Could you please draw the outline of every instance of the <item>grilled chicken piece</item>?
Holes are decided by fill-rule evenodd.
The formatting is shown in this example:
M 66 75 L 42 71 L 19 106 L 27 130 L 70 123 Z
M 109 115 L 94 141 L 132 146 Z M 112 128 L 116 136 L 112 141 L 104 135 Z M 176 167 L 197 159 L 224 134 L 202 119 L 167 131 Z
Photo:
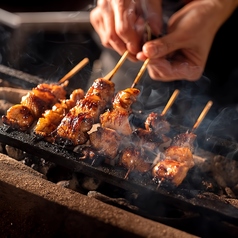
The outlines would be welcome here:
M 174 138 L 172 145 L 165 150 L 163 158 L 153 167 L 152 174 L 156 182 L 160 182 L 164 180 L 170 180 L 174 185 L 179 186 L 187 175 L 187 173 L 194 165 L 193 155 L 192 153 L 193 143 L 196 137 L 196 135 L 192 133 L 184 133 Z
M 48 84 L 44 83 L 40 84 L 35 88 L 40 91 L 37 92 L 49 92 L 55 96 L 55 100 L 62 99 L 66 98 L 66 92 L 65 88 L 67 84 L 67 81 L 66 84 Z
M 131 106 L 136 100 L 136 99 L 140 92 L 138 89 L 134 88 L 128 88 L 126 89 L 121 91 L 117 93 L 113 101 L 113 107 L 111 110 L 107 111 L 100 116 L 100 122 L 102 127 L 106 128 L 110 128 L 115 130 L 120 134 L 127 135 L 131 135 L 132 131 L 132 129 L 129 120 L 129 116 L 131 113 Z
M 84 91 L 81 89 L 76 89 L 71 93 L 70 98 L 71 99 L 64 99 L 59 102 L 56 103 L 52 108 L 47 110 L 43 113 L 42 117 L 40 117 L 34 129 L 34 133 L 39 136 L 50 142 L 54 142 L 54 138 L 53 134 L 52 134 L 60 123 L 63 117 L 68 113 L 71 108 L 75 106 L 78 101 L 84 97 Z
M 149 171 L 151 165 L 143 159 L 144 155 L 141 152 L 141 150 L 133 146 L 131 146 L 122 150 L 119 163 L 121 165 L 128 169 L 128 171 L 125 177 L 126 178 L 130 172 L 135 170 L 142 173 Z
M 5 124 L 10 126 L 11 128 L 16 129 L 21 131 L 25 131 L 29 129 L 34 122 L 35 121 L 35 117 L 33 115 L 31 110 L 27 107 L 20 104 L 16 104 L 18 105 L 14 105 L 8 109 L 7 114 L 2 116 L 2 122 Z
M 149 152 L 155 155 L 152 157 L 156 156 L 156 153 L 166 150 L 164 148 L 170 147 L 172 139 L 167 136 L 162 134 L 163 135 L 156 135 L 150 131 L 141 128 L 137 128 L 133 133 L 131 138 L 135 146 Z
M 173 140 L 172 144 L 176 146 L 182 147 L 186 147 L 190 148 L 190 149 L 193 153 L 194 147 L 194 141 L 195 141 L 197 136 L 196 135 L 196 134 L 185 132 L 187 133 L 182 133 L 174 137 Z
M 145 122 L 145 129 L 152 132 L 156 135 L 160 135 L 168 133 L 170 130 L 170 124 L 164 118 L 164 117 L 159 115 L 159 114 L 153 112 L 151 113 L 150 113 Z
M 3 123 L 10 126 L 11 128 L 19 130 L 24 131 L 28 130 L 32 125 L 42 114 L 45 110 L 50 108 L 60 99 L 65 99 L 66 95 L 66 91 L 64 89 L 62 85 L 50 84 L 41 84 L 34 88 L 26 95 L 22 97 L 20 104 L 15 105 L 9 108 L 6 115 L 5 114 L 2 118 Z
M 56 130 L 56 142 L 74 146 L 78 145 L 83 144 L 88 140 L 88 134 L 87 132 L 91 129 L 93 124 L 99 122 L 99 116 L 105 109 L 110 102 L 114 94 L 114 83 L 108 80 L 102 79 L 104 78 L 100 78 L 95 80 L 93 84 L 89 89 L 86 94 L 84 98 L 79 101 L 66 115 L 62 120 Z
M 95 131 L 90 134 L 89 135 L 90 145 L 91 143 L 92 148 L 96 150 L 98 154 L 103 155 L 109 158 L 109 159 L 113 159 L 117 156 L 119 149 L 121 141 L 121 136 L 114 130 L 107 128 L 98 127 L 97 130 L 98 131 Z

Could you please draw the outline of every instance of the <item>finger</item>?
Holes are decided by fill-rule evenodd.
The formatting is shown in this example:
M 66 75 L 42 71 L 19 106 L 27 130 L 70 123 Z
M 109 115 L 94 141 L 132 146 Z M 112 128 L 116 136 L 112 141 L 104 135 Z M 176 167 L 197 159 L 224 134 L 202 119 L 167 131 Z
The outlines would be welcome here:
M 150 4 L 150 1 L 147 1 L 147 10 L 145 14 L 146 14 L 146 18 L 151 29 L 153 35 L 157 36 L 162 34 L 163 32 L 162 27 L 163 29 L 163 22 L 162 15 L 163 17 L 162 10 L 162 4 L 160 0 L 155 0 L 157 1 L 153 1 L 152 0 L 153 4 Z
M 151 59 L 154 58 L 164 57 L 165 56 L 180 49 L 181 48 L 186 44 L 185 40 L 181 38 L 182 37 L 175 33 L 171 33 L 169 34 L 164 36 L 158 39 L 153 40 L 148 42 L 143 45 L 142 49 L 145 56 Z
M 102 45 L 109 48 L 110 46 L 108 38 L 107 38 L 105 33 L 106 31 L 104 25 L 104 21 L 100 13 L 101 9 L 97 7 L 98 8 L 93 9 L 90 14 L 90 21 L 95 31 L 98 35 L 101 41 Z
M 150 61 L 147 67 L 148 67 L 148 72 L 152 79 L 163 81 L 168 81 L 185 79 L 190 81 L 194 81 L 200 78 L 204 69 L 200 66 L 197 66 L 192 63 L 184 61 L 175 61 L 171 62 L 164 58 L 160 59 L 155 61 L 151 60 Z
M 100 7 L 95 8 L 91 14 L 91 21 L 94 28 L 98 34 L 100 38 L 102 45 L 108 48 L 111 48 L 118 52 L 119 54 L 123 54 L 124 53 L 126 49 L 126 45 L 125 44 L 115 32 L 115 28 L 114 13 L 109 3 L 105 4 L 105 1 L 101 1 L 103 5 Z
M 113 4 L 112 7 L 114 8 L 115 18 L 115 29 L 117 34 L 127 45 L 128 49 L 132 54 L 136 54 L 137 52 L 141 50 L 141 44 L 142 32 L 138 31 L 142 28 L 142 25 L 144 28 L 144 20 L 142 23 L 140 19 L 138 22 L 137 7 L 137 3 L 133 1 L 122 1 L 116 0 L 117 4 Z

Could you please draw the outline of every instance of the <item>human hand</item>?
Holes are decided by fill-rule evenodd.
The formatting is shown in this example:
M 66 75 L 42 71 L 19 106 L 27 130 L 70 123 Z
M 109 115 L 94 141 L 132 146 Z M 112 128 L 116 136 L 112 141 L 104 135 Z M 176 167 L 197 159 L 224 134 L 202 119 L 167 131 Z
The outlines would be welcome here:
M 123 0 L 125 1 L 117 0 L 98 0 L 96 8 L 93 9 L 90 14 L 90 20 L 92 25 L 99 36 L 103 46 L 114 49 L 116 51 L 121 55 L 127 50 L 130 52 L 129 58 L 133 60 L 137 60 L 135 56 L 142 48 L 145 29 L 147 22 L 151 29 L 152 34 L 157 35 L 161 33 L 162 24 L 161 7 L 161 0 Z
M 145 43 L 142 52 L 137 53 L 137 58 L 143 61 L 148 58 L 150 59 L 148 66 L 148 71 L 152 79 L 163 81 L 168 81 L 184 79 L 192 81 L 199 79 L 203 73 L 213 40 L 217 32 L 220 27 L 238 6 L 238 1 L 208 0 L 194 0 L 172 15 L 168 23 L 168 31 L 167 35 L 155 40 Z

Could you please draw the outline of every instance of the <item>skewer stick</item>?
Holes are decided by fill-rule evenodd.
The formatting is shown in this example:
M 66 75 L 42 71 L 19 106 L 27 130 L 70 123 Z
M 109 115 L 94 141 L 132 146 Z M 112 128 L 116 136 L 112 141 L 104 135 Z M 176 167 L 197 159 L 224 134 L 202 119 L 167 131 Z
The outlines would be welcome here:
M 201 123 L 202 121 L 203 120 L 210 109 L 213 103 L 212 101 L 208 101 L 208 102 L 201 113 L 194 125 L 191 131 L 194 132 L 198 127 Z
M 117 64 L 116 65 L 104 78 L 104 79 L 108 80 L 112 80 L 111 79 L 113 76 L 118 70 L 124 62 L 126 59 L 129 53 L 129 51 L 125 51 L 125 52 L 121 57 Z
M 173 92 L 173 93 L 168 102 L 163 110 L 161 114 L 161 116 L 163 116 L 167 113 L 169 109 L 172 105 L 177 97 L 180 91 L 177 89 Z
M 134 81 L 131 87 L 132 88 L 134 88 L 141 78 L 145 71 L 149 62 L 149 61 L 148 57 L 144 62 Z
M 72 77 L 80 70 L 89 62 L 89 59 L 87 58 L 85 58 L 81 61 L 72 69 L 63 77 L 59 80 L 59 84 L 62 84 L 68 80 Z
M 131 168 L 130 170 L 129 168 L 124 177 L 124 179 L 127 179 L 129 175 L 130 171 L 131 173 Z

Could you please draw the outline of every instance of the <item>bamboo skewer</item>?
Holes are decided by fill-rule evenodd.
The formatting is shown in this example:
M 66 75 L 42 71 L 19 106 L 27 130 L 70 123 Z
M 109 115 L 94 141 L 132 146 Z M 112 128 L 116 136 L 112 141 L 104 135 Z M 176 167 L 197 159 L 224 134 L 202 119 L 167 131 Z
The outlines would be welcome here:
M 146 70 L 147 66 L 149 62 L 149 59 L 146 59 L 143 64 L 134 81 L 131 87 L 132 88 L 134 88 L 141 78 Z
M 129 53 L 129 51 L 125 51 L 125 53 L 123 54 L 118 62 L 114 68 L 104 77 L 103 78 L 107 80 L 111 80 L 111 79 L 121 66 L 123 64 L 127 57 Z
M 80 70 L 89 62 L 89 59 L 87 58 L 85 58 L 81 61 L 72 69 L 63 77 L 59 80 L 59 84 L 63 84 L 64 83 L 72 77 Z
M 168 111 L 169 109 L 173 104 L 175 100 L 180 92 L 177 88 L 173 93 L 165 107 L 160 115 L 163 117 Z
M 203 120 L 210 109 L 213 103 L 212 101 L 208 101 L 208 102 L 201 113 L 194 125 L 191 131 L 193 132 L 198 128 L 202 121 Z

